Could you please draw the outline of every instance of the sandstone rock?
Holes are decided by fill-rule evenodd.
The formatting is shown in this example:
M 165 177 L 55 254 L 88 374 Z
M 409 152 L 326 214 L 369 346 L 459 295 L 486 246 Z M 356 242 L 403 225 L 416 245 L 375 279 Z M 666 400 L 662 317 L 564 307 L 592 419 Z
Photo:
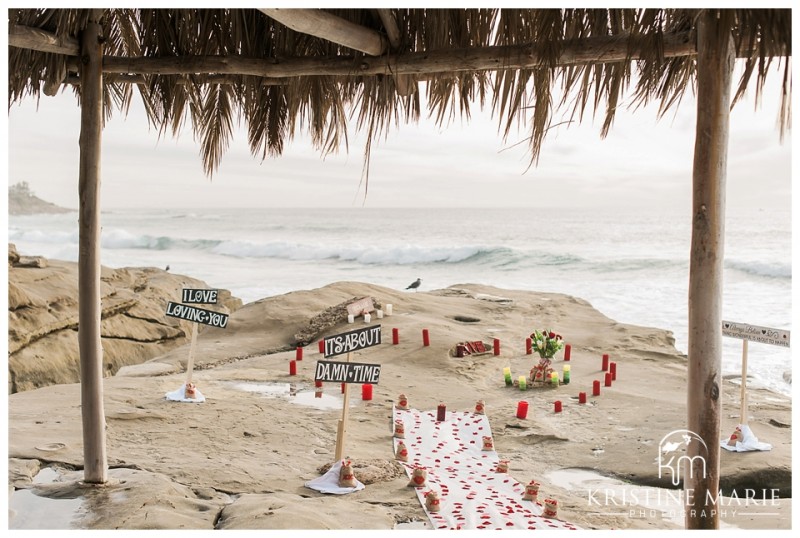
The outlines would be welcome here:
M 40 257 L 36 256 L 20 256 L 14 265 L 20 267 L 24 267 L 43 268 L 47 266 L 47 262 L 45 258 Z
M 9 268 L 9 312 L 8 316 L 9 394 L 54 384 L 79 382 L 78 309 L 77 263 L 37 258 L 43 262 L 35 264 L 12 264 Z M 103 267 L 101 275 L 101 329 L 104 375 L 112 376 L 123 366 L 140 364 L 188 342 L 192 323 L 166 316 L 165 312 L 168 301 L 179 301 L 183 287 L 208 288 L 207 284 L 196 279 L 150 267 L 114 269 Z M 241 300 L 232 296 L 228 290 L 220 290 L 218 304 L 208 307 L 228 314 L 243 306 Z M 11 261 L 13 248 L 10 244 L 9 257 Z
M 15 263 L 19 260 L 19 256 L 16 250 L 15 244 L 9 243 L 9 252 L 8 256 L 9 262 L 10 265 Z

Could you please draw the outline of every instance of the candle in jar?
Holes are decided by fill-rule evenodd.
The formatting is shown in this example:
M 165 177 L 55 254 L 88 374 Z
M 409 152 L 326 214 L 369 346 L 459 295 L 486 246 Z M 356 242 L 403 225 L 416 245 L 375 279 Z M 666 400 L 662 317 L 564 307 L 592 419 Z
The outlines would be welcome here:
M 444 403 L 440 403 L 437 408 L 437 421 L 444 421 L 446 416 L 446 407 Z
M 571 366 L 569 365 L 564 365 L 563 368 L 563 383 L 565 384 L 569 384 L 570 380 L 571 370 Z
M 362 384 L 362 400 L 372 400 L 373 392 L 372 384 Z
M 393 305 L 391 304 L 386 304 L 385 307 L 385 312 L 386 316 L 392 316 L 393 312 Z
M 526 383 L 526 379 L 524 375 L 520 376 L 519 375 L 518 383 L 520 390 L 526 390 L 527 386 Z
M 517 408 L 516 417 L 520 419 L 524 419 L 527 417 L 528 409 L 529 405 L 527 401 L 519 401 Z

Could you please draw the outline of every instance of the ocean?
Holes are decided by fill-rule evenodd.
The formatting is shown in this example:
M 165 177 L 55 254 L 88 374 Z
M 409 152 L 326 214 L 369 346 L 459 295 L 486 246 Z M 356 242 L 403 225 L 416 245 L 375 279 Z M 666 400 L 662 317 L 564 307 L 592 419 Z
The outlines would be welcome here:
M 605 210 L 570 212 L 559 209 L 385 209 L 356 207 L 348 209 L 131 209 L 102 212 L 102 264 L 109 267 L 152 266 L 202 279 L 211 287 L 228 289 L 245 302 L 302 289 L 312 289 L 337 281 L 362 281 L 402 290 L 417 278 L 422 278 L 421 292 L 470 282 L 502 288 L 564 293 L 585 299 L 604 314 L 620 322 L 668 329 L 674 333 L 678 350 L 686 354 L 689 257 L 691 226 L 688 214 Z M 726 220 L 723 320 L 791 330 L 791 212 L 759 211 L 729 213 Z M 77 213 L 52 215 L 9 216 L 8 235 L 20 254 L 78 261 Z M 748 350 L 748 373 L 770 389 L 790 396 L 792 385 L 783 378 L 791 370 L 791 349 L 752 342 Z M 723 337 L 723 375 L 741 373 L 742 340 Z

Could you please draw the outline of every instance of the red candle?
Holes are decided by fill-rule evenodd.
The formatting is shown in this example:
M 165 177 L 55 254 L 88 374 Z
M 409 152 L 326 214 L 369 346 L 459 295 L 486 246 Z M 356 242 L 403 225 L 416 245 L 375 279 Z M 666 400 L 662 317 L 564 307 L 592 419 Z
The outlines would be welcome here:
M 571 350 L 571 345 L 569 344 L 565 344 L 564 350 L 564 361 L 568 361 L 570 360 Z
M 323 392 L 322 390 L 318 390 L 316 391 L 315 392 L 315 398 L 322 398 L 323 394 Z
M 605 375 L 605 386 L 608 387 L 612 386 L 612 374 L 609 372 L 608 371 Z
M 593 396 L 599 396 L 600 394 L 600 381 L 598 380 L 594 380 L 593 383 L 593 393 L 592 391 Z
M 555 413 L 559 413 L 562 412 L 562 402 L 560 401 L 555 401 L 554 404 L 554 411 Z
M 517 408 L 516 417 L 520 419 L 524 419 L 527 417 L 528 409 L 529 405 L 527 401 L 519 401 Z
M 362 384 L 362 400 L 372 400 L 372 392 L 373 394 L 372 384 Z
M 423 329 L 422 333 L 423 343 L 424 346 L 429 346 L 430 344 L 429 333 L 428 329 Z
M 392 331 L 393 345 L 395 345 L 399 344 L 399 329 L 397 328 L 393 328 Z
M 616 362 L 610 362 L 610 370 L 612 381 L 616 380 Z
M 587 402 L 587 397 L 585 392 L 580 392 L 579 395 L 579 403 L 582 404 L 586 404 Z
M 297 346 L 296 349 L 296 359 L 297 361 L 301 361 L 303 357 L 303 349 L 301 346 Z
M 315 381 L 315 387 L 317 387 L 318 388 L 323 386 L 323 382 L 321 381 Z
M 493 342 L 493 351 L 496 356 L 500 354 L 500 340 L 495 338 Z
M 320 354 L 324 354 L 325 343 L 324 340 L 320 340 L 318 343 L 319 348 L 319 352 Z
M 609 355 L 607 354 L 603 354 L 602 359 L 602 371 L 606 372 L 609 368 Z
M 532 354 L 532 339 L 530 338 L 526 338 L 526 354 Z
M 341 392 L 342 394 L 345 393 L 346 387 L 346 383 L 341 383 Z
M 444 403 L 440 403 L 437 408 L 437 421 L 444 421 L 446 416 L 446 407 Z
M 465 346 L 461 344 L 458 344 L 456 350 L 456 356 L 459 358 L 463 358 L 464 354 Z
M 292 375 L 296 375 L 297 373 L 297 369 L 296 360 L 291 360 L 289 366 L 289 374 Z

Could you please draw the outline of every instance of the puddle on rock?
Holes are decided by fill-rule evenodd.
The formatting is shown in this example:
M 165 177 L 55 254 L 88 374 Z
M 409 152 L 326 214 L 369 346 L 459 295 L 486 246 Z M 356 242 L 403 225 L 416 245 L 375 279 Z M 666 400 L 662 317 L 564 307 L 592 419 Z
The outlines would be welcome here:
M 393 529 L 394 530 L 431 530 L 432 526 L 426 521 L 408 521 L 410 522 L 397 523 Z
M 323 410 L 341 409 L 343 401 L 338 383 L 335 387 L 330 387 L 328 391 L 323 391 L 300 388 L 294 383 L 282 383 L 274 382 L 260 383 L 238 382 L 231 385 L 233 389 L 261 394 L 266 397 L 275 398 L 284 398 L 293 403 Z M 354 386 L 350 386 L 350 407 L 356 404 L 352 392 Z
M 82 497 L 74 498 L 51 498 L 38 495 L 31 489 L 18 489 L 11 494 L 8 501 L 8 530 L 66 530 L 79 528 L 76 525 L 85 514 Z M 59 481 L 61 475 L 54 469 L 47 467 L 42 469 L 33 479 L 33 484 L 51 484 Z

